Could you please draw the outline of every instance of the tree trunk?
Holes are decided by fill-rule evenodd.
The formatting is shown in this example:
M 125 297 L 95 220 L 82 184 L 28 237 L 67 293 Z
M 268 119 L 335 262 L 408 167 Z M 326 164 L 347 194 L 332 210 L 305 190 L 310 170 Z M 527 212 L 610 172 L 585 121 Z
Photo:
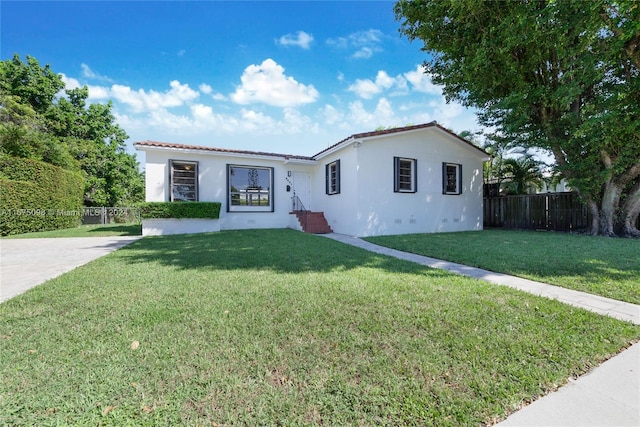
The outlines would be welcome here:
M 611 237 L 616 236 L 616 218 L 619 208 L 620 197 L 622 190 L 612 179 L 608 179 L 604 186 L 604 189 L 598 215 L 598 219 L 599 225 L 597 233 L 591 232 L 594 234 Z
M 623 227 L 622 234 L 626 237 L 640 237 L 640 231 L 636 226 L 637 221 L 640 213 L 640 180 L 638 180 L 632 189 L 627 195 L 622 207 L 623 221 Z

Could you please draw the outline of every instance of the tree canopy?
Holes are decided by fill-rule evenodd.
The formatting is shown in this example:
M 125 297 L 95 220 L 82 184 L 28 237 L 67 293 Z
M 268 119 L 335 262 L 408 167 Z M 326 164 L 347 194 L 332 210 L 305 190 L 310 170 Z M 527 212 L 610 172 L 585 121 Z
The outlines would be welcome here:
M 523 147 L 547 150 L 554 156 L 557 168 L 586 202 L 593 215 L 592 233 L 603 235 L 640 235 L 635 226 L 640 210 L 640 22 L 640 4 L 630 0 L 596 0 L 589 2 L 570 0 L 552 2 L 544 0 L 479 2 L 472 0 L 401 0 L 395 4 L 396 17 L 401 23 L 401 32 L 411 40 L 422 40 L 427 57 L 425 67 L 435 83 L 443 85 L 446 98 L 478 109 L 480 123 L 496 129 L 500 135 Z
M 112 104 L 87 103 L 89 93 L 87 87 L 66 89 L 61 77 L 53 72 L 48 65 L 42 68 L 35 58 L 27 55 L 25 63 L 16 54 L 12 59 L 0 62 L 0 151 L 13 156 L 41 160 L 67 169 L 83 171 L 85 178 L 84 203 L 88 206 L 119 206 L 144 199 L 144 184 L 135 155 L 126 152 L 125 142 L 128 137 L 125 131 L 118 126 L 112 113 Z

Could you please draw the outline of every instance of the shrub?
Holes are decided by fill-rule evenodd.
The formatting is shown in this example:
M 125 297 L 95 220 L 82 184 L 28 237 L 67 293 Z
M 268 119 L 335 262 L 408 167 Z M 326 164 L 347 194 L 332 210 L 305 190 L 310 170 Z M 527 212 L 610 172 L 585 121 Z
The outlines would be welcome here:
M 4 155 L 0 155 L 0 224 L 0 235 L 6 235 L 74 227 L 79 225 L 81 219 L 84 184 L 84 179 L 80 174 L 43 162 Z
M 146 202 L 138 205 L 140 209 L 140 215 L 142 219 L 171 218 L 191 218 L 214 219 L 218 219 L 220 214 L 221 202 Z

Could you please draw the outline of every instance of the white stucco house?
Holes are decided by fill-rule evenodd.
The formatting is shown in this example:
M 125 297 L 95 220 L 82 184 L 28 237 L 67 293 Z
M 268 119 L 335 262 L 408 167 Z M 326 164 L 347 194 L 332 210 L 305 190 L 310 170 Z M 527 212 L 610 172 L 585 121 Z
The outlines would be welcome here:
M 487 153 L 434 122 L 419 125 L 355 134 L 310 157 L 187 145 L 152 141 L 136 142 L 135 148 L 146 153 L 146 201 L 168 201 L 189 200 L 222 202 L 218 229 L 291 228 L 312 232 L 334 232 L 360 237 L 380 235 L 480 230 L 483 224 L 483 162 L 490 159 Z M 325 226 L 311 225 L 313 214 L 304 225 L 304 212 L 324 213 Z

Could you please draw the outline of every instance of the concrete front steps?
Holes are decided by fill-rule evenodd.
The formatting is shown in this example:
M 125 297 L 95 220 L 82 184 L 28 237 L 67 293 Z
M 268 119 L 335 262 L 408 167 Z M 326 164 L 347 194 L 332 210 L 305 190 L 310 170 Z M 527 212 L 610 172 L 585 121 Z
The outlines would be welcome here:
M 296 216 L 301 226 L 303 231 L 307 233 L 318 234 L 325 234 L 332 233 L 332 230 L 327 221 L 325 217 L 323 212 L 299 211 L 295 211 Z

